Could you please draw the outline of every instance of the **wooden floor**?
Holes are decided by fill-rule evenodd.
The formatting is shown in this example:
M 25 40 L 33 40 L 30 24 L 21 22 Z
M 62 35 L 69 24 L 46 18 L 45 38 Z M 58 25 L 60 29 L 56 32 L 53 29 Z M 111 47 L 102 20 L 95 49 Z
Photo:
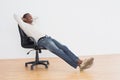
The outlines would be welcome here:
M 82 72 L 79 71 L 79 68 L 75 69 L 70 66 L 67 64 L 61 59 L 57 57 L 57 58 L 45 58 L 47 59 L 49 60 L 50 64 L 48 69 L 45 69 L 44 66 L 36 66 L 34 70 L 31 71 L 29 66 L 26 68 L 24 65 L 25 62 L 33 60 L 34 59 L 16 59 L 4 60 L 0 60 L 0 80 L 120 80 L 120 54 L 115 54 L 113 55 L 106 55 L 92 56 L 95 58 L 94 65 L 89 69 Z M 82 56 L 81 58 L 83 59 L 91 56 Z M 44 58 L 42 58 L 42 59 L 46 59 Z

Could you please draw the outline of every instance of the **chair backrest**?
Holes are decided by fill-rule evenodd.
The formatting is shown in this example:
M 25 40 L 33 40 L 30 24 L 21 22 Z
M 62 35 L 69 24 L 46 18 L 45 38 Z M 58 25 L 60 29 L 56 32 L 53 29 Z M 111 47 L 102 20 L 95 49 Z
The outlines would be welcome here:
M 20 35 L 21 41 L 21 46 L 25 48 L 34 48 L 34 42 L 32 42 L 29 38 L 20 27 L 18 24 L 18 26 Z

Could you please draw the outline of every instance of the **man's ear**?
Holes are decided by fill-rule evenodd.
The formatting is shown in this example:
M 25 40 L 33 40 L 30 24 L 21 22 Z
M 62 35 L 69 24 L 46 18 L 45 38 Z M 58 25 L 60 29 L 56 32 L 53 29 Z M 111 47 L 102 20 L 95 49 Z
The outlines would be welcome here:
M 23 21 L 26 22 L 26 18 L 22 18 Z

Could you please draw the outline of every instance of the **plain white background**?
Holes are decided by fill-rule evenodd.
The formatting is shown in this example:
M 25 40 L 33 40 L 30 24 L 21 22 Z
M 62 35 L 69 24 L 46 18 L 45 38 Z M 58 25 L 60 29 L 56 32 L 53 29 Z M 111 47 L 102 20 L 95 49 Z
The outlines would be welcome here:
M 92 55 L 109 54 L 113 54 L 120 53 L 120 4 L 119 6 L 120 2 L 119 0 L 0 0 L 0 11 L 1 9 L 0 16 L 0 59 L 4 59 L 23 58 L 34 57 L 34 52 L 32 52 L 28 57 L 26 54 L 29 49 L 25 49 L 21 47 L 20 38 L 17 25 L 15 19 L 14 21 L 13 14 L 15 13 L 21 16 L 25 13 L 29 12 L 30 13 L 34 15 L 32 16 L 38 16 L 39 18 L 39 25 L 40 23 L 39 29 L 46 34 L 47 34 L 64 44 L 70 49 L 78 56 L 85 55 Z M 48 51 L 43 51 L 43 54 L 41 54 L 41 57 L 53 57 L 56 55 L 54 55 Z

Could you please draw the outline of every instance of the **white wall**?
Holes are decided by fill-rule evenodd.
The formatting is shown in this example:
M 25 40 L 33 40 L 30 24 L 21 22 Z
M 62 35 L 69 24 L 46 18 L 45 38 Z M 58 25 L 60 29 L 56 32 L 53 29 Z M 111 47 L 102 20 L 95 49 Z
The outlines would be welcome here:
M 120 40 L 119 36 L 120 32 L 120 4 L 119 6 L 120 1 L 118 0 L 0 0 L 0 38 L 0 59 L 7 58 L 23 58 L 34 57 L 34 54 L 30 54 L 28 57 L 25 53 L 30 50 L 26 49 L 25 49 L 20 46 L 20 38 L 17 26 L 12 14 L 16 13 L 22 16 L 23 13 L 29 12 L 35 16 L 38 16 L 40 19 L 40 30 L 53 37 L 62 43 L 68 46 L 77 56 L 86 55 L 108 54 L 116 53 L 120 53 Z M 47 57 L 54 56 L 53 54 L 48 51 L 42 51 L 45 53 L 40 55 L 43 57 Z

